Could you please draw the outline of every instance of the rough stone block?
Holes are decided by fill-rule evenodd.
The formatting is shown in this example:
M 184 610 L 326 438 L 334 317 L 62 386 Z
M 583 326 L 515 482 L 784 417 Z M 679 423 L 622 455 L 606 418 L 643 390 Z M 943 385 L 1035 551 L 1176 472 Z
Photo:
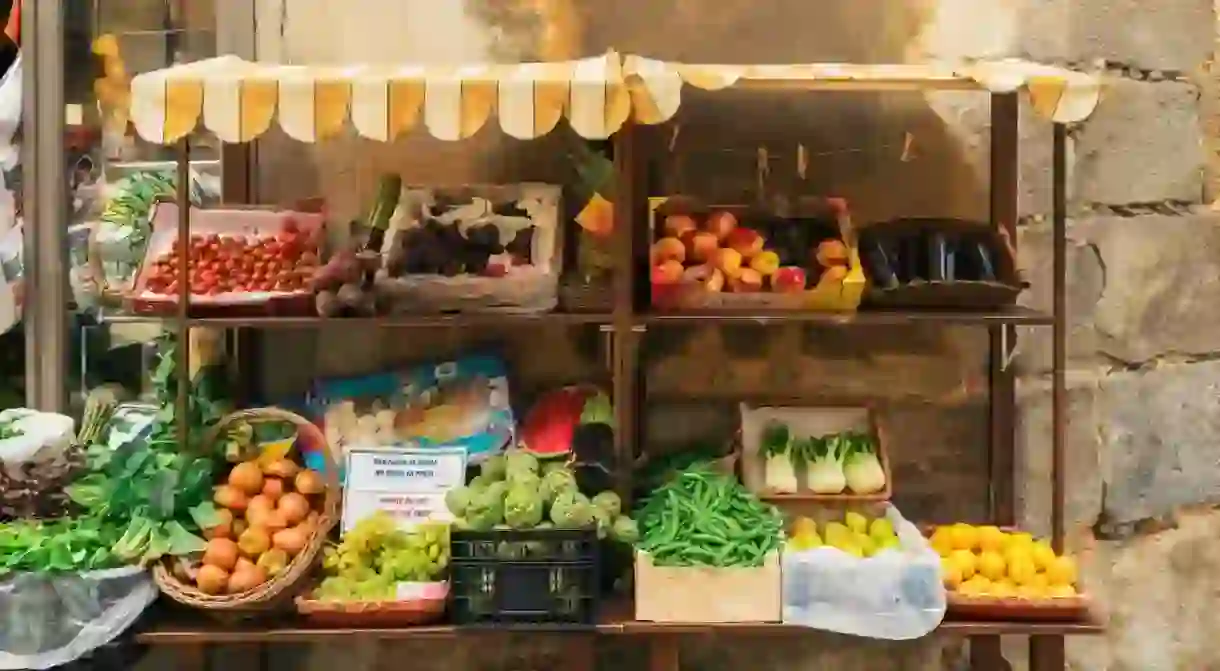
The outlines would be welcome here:
M 1111 79 L 1096 111 L 1075 135 L 1074 198 L 1087 203 L 1124 204 L 1165 201 L 1200 202 L 1203 195 L 1203 146 L 1197 87 L 1183 82 L 1144 82 L 1126 79 Z
M 1207 59 L 1213 47 L 1215 18 L 1212 0 L 1174 0 L 1170 2 L 1152 2 L 1148 0 L 1024 0 L 1021 13 L 1020 42 L 1022 50 L 1035 60 L 1086 63 L 1101 59 L 1146 70 L 1190 71 Z
M 1106 472 L 1106 486 L 1102 512 L 1106 522 L 1121 525 L 1174 513 L 1179 507 L 1220 501 L 1220 373 L 1220 361 L 1166 366 L 1145 372 L 1117 374 L 1104 379 L 1099 387 L 1096 411 L 1102 422 L 1099 427 L 1104 455 L 1102 462 Z
M 1069 223 L 1068 309 L 1069 313 L 1069 355 L 1075 364 L 1095 358 L 1141 364 L 1162 355 L 1205 356 L 1220 349 L 1220 314 L 1214 308 L 1220 301 L 1220 214 L 1201 211 L 1187 215 L 1099 216 L 1076 219 Z M 1021 264 L 1033 286 L 1023 300 L 1031 306 L 1049 310 L 1052 302 L 1051 285 L 1052 250 L 1050 225 L 1023 227 L 1019 240 Z M 1022 366 L 1031 371 L 1047 370 L 1050 360 L 1049 331 L 1040 329 L 1022 338 Z

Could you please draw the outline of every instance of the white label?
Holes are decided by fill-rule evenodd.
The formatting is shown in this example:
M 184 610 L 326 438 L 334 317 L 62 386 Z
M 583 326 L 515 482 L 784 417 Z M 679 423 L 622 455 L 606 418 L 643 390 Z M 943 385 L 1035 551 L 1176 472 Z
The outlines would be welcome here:
M 346 453 L 346 480 L 341 530 L 346 533 L 362 519 L 379 511 L 389 513 L 398 521 L 400 528 L 407 529 L 426 521 L 452 521 L 452 516 L 445 506 L 444 497 L 449 489 L 465 484 L 466 450 L 459 448 L 427 449 L 382 448 L 377 450 L 349 449 Z

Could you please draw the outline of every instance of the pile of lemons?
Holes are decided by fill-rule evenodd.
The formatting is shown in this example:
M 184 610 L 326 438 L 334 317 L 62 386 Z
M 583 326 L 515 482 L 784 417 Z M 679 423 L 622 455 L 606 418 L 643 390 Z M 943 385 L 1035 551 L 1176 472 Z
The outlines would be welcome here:
M 1006 532 L 994 526 L 980 526 L 959 523 L 936 527 L 929 542 L 942 558 L 942 572 L 946 588 L 962 595 L 1028 599 L 1069 598 L 1077 595 L 1078 567 L 1073 557 L 1057 555 L 1046 541 L 1034 539 L 1030 534 L 1021 532 Z
M 899 541 L 892 525 L 888 519 L 881 517 L 870 519 L 859 513 L 852 511 L 845 514 L 842 522 L 836 521 L 825 522 L 819 535 L 818 524 L 813 519 L 806 517 L 797 517 L 792 522 L 786 546 L 794 551 L 807 550 L 825 546 L 833 547 L 857 557 L 870 557 L 884 550 L 891 549 L 899 549 Z

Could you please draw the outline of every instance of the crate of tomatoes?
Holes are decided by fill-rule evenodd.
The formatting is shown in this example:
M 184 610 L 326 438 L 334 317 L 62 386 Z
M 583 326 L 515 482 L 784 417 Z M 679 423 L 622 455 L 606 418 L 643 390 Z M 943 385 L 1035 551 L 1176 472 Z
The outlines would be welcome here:
M 160 315 L 177 313 L 184 262 L 189 293 L 189 313 L 194 316 L 308 315 L 314 310 L 310 280 L 319 266 L 319 252 L 324 233 L 323 214 L 281 209 L 205 209 L 192 207 L 187 255 L 183 259 L 178 244 L 179 205 L 175 202 L 158 202 L 151 213 L 152 229 L 144 258 L 127 296 L 129 309 L 134 313 Z

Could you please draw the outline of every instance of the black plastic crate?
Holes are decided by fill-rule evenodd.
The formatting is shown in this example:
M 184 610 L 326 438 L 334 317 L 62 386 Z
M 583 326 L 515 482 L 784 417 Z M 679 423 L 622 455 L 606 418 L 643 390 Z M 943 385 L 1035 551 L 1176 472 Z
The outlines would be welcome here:
M 451 612 L 456 625 L 471 626 L 560 629 L 593 627 L 596 623 L 599 599 L 601 553 L 595 528 L 578 530 L 530 530 L 454 531 L 451 537 Z

